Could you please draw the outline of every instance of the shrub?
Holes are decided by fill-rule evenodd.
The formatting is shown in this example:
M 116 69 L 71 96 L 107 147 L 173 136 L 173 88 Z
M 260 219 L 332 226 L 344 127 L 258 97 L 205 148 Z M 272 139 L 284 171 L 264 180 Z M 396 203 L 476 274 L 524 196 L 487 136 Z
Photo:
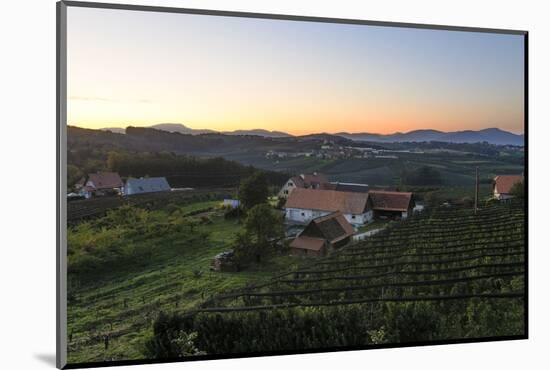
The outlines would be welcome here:
M 160 312 L 153 325 L 153 333 L 146 338 L 141 351 L 145 358 L 177 358 L 181 357 L 206 354 L 199 350 L 195 345 L 198 336 L 196 332 L 186 332 L 178 329 L 178 319 L 174 316 L 169 316 L 162 312 Z
M 242 208 L 238 207 L 236 208 L 229 208 L 229 209 L 225 211 L 224 216 L 225 219 L 231 219 L 239 217 L 244 217 L 247 215 L 246 214 Z
M 213 223 L 212 222 L 212 221 L 209 216 L 204 215 L 200 217 L 200 224 L 204 225 L 209 224 Z
M 193 275 L 195 278 L 199 278 L 202 277 L 203 273 L 203 271 L 199 269 L 195 270 L 193 270 Z

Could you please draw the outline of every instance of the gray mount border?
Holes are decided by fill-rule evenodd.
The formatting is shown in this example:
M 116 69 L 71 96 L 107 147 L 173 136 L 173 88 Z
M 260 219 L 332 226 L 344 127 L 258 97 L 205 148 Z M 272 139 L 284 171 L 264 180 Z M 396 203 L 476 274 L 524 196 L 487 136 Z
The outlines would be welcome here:
M 57 38 L 56 69 L 57 80 L 56 85 L 56 111 L 57 127 L 56 146 L 57 150 L 56 157 L 56 163 L 57 187 L 56 191 L 57 209 L 56 225 L 57 229 L 56 268 L 56 301 L 57 305 L 56 316 L 56 366 L 61 369 L 66 365 L 67 357 L 67 189 L 67 73 L 67 6 L 62 2 L 57 2 L 56 7 L 57 22 L 56 33 Z

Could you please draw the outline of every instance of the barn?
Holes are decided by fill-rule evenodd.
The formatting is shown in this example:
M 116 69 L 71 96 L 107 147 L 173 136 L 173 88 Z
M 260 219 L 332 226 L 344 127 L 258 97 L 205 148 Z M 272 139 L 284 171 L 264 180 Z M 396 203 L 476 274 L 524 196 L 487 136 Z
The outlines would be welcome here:
M 369 193 L 372 203 L 375 218 L 379 218 L 404 219 L 411 215 L 415 205 L 413 194 L 410 192 L 384 191 L 380 190 L 371 190 Z
M 310 221 L 304 230 L 290 243 L 290 250 L 292 255 L 307 256 L 323 256 L 330 250 L 344 245 L 349 242 L 351 236 L 355 233 L 354 229 L 341 212 L 337 211 L 327 215 L 316 218 Z
M 130 178 L 127 180 L 123 190 L 124 195 L 130 195 L 147 193 L 171 191 L 171 187 L 165 177 L 153 177 L 149 178 Z

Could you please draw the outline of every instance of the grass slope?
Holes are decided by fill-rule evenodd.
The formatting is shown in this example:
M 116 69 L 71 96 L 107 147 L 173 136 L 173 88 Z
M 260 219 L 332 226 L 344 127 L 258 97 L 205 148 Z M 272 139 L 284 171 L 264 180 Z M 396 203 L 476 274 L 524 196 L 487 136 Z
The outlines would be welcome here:
M 232 236 L 242 227 L 233 220 L 225 220 L 222 213 L 218 208 L 220 201 L 209 201 L 190 204 L 179 208 L 181 214 L 194 214 L 193 218 L 197 220 L 206 215 L 213 222 L 197 226 L 194 230 L 193 234 L 208 233 L 208 239 L 202 241 L 193 239 L 191 235 L 178 234 L 145 239 L 140 242 L 155 245 L 154 254 L 144 267 L 131 267 L 123 266 L 117 271 L 112 271 L 92 282 L 87 282 L 79 287 L 74 288 L 74 299 L 68 304 L 68 324 L 69 342 L 68 359 L 70 363 L 141 358 L 140 348 L 143 338 L 151 328 L 151 324 L 160 310 L 170 313 L 182 312 L 191 309 L 208 297 L 269 278 L 276 272 L 287 268 L 295 262 L 289 257 L 281 256 L 275 257 L 264 264 L 236 273 L 210 272 L 209 268 L 212 257 L 216 254 L 227 249 Z M 106 351 L 104 337 L 109 335 L 109 345 Z M 163 214 L 166 210 L 154 211 Z M 202 271 L 202 275 L 198 277 L 198 271 Z

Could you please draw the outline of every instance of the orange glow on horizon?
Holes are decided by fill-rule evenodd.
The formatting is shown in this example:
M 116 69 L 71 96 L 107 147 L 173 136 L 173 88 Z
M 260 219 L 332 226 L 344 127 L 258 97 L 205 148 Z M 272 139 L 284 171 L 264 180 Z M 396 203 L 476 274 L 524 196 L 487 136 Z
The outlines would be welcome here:
M 327 126 L 320 126 L 316 129 L 285 129 L 282 125 L 268 126 L 249 125 L 243 126 L 209 125 L 211 126 L 191 124 L 176 120 L 161 120 L 159 121 L 143 121 L 145 122 L 134 121 L 131 123 L 126 122 L 121 124 L 105 123 L 100 122 L 84 123 L 69 122 L 69 125 L 89 129 L 116 128 L 125 128 L 130 126 L 137 127 L 149 127 L 157 124 L 166 123 L 180 123 L 191 129 L 198 130 L 203 130 L 207 129 L 220 132 L 226 131 L 247 130 L 260 129 L 284 132 L 294 136 L 299 136 L 324 133 L 333 134 L 345 132 L 348 133 L 363 133 L 387 135 L 398 133 L 404 133 L 417 130 L 435 130 L 448 132 L 470 130 L 469 128 L 456 127 L 442 128 L 434 128 L 428 125 L 420 126 L 409 124 L 392 123 L 376 125 L 335 125 L 331 127 Z M 511 128 L 497 127 L 503 130 L 517 134 L 522 134 L 525 132 Z M 495 127 L 487 124 L 487 126 L 470 129 L 476 131 Z M 334 127 L 342 127 L 340 130 Z M 298 125 L 288 125 L 295 127 Z
M 506 131 L 521 134 L 515 122 L 523 122 L 522 112 L 508 111 L 509 118 L 508 125 L 504 124 L 497 125 L 493 124 L 497 119 L 479 109 L 456 106 L 451 109 L 444 107 L 437 110 L 426 107 L 425 112 L 415 107 L 411 108 L 405 107 L 387 112 L 378 112 L 369 107 L 354 107 L 344 103 L 341 114 L 333 105 L 330 109 L 320 107 L 316 113 L 310 106 L 301 111 L 295 106 L 292 112 L 284 111 L 271 107 L 269 115 L 259 110 L 234 108 L 230 111 L 212 109 L 210 112 L 200 111 L 186 118 L 177 112 L 177 108 L 167 104 L 132 102 L 121 103 L 96 99 L 92 100 L 74 99 L 69 98 L 68 111 L 69 125 L 93 129 L 109 128 L 146 127 L 162 123 L 171 123 L 182 124 L 191 129 L 207 129 L 220 132 L 227 131 L 261 129 L 272 131 L 280 131 L 297 136 L 319 133 L 367 133 L 384 135 L 423 129 L 430 129 L 448 132 L 452 131 L 477 130 L 496 127 Z M 96 119 L 84 119 L 80 117 L 93 117 Z M 106 115 L 113 119 L 105 119 Z

